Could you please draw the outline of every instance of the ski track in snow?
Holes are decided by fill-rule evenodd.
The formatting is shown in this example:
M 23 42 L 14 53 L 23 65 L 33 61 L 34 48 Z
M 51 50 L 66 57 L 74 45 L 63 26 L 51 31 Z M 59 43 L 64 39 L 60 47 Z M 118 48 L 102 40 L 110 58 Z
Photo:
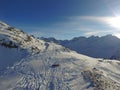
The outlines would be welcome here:
M 85 70 L 90 70 L 90 71 L 95 67 L 99 70 L 99 69 L 104 71 L 105 74 L 110 74 L 111 76 L 109 77 L 116 77 L 116 79 L 119 78 L 119 73 L 118 71 L 118 75 L 113 76 L 113 72 L 105 70 L 108 68 L 103 66 L 99 66 L 101 62 L 99 62 L 96 59 L 87 57 L 80 55 L 81 59 L 77 58 L 71 57 L 73 53 L 72 53 L 68 55 L 68 52 L 56 52 L 53 50 L 52 54 L 51 51 L 47 50 L 49 51 L 42 53 L 35 55 L 34 55 L 23 60 L 17 64 L 14 65 L 12 69 L 18 76 L 21 76 L 17 81 L 16 83 L 13 83 L 12 89 L 7 89 L 10 90 L 94 90 L 93 87 L 90 87 L 90 82 L 88 82 L 84 81 L 83 75 L 80 73 L 83 72 Z M 57 66 L 53 67 L 54 64 L 59 64 L 59 66 Z M 88 58 L 93 61 L 92 62 L 88 62 L 90 61 L 86 59 Z M 108 61 L 103 61 L 102 64 L 108 65 L 104 63 L 103 62 L 104 62 L 108 63 L 106 62 Z M 9 75 L 9 72 L 6 74 Z M 112 78 L 113 80 L 115 79 L 113 78 Z M 87 86 L 88 88 L 88 89 L 86 88 Z M 99 73 L 99 71 L 97 72 Z M 118 90 L 117 88 L 116 90 Z M 61 57 L 62 56 L 64 57 Z M 67 57 L 69 58 L 66 58 Z
M 45 87 L 46 87 L 45 90 L 69 90 L 70 86 L 66 85 L 67 84 L 63 82 L 65 82 L 64 79 L 65 76 L 64 75 L 65 71 L 63 70 L 66 69 L 61 67 L 62 63 L 57 63 L 61 65 L 57 67 L 52 67 L 52 63 L 50 63 L 50 60 L 44 60 L 46 59 L 43 60 L 39 60 L 39 65 L 40 63 L 39 68 L 39 74 L 36 74 L 40 77 L 41 77 L 42 80 L 41 81 L 36 82 L 38 83 L 39 82 L 39 86 L 40 84 L 39 88 L 41 88 L 41 89 Z M 71 78 L 71 79 L 67 81 L 73 81 L 71 80 L 75 78 Z M 52 60 L 53 64 L 54 64 L 54 63 Z M 35 78 L 34 76 L 33 78 Z

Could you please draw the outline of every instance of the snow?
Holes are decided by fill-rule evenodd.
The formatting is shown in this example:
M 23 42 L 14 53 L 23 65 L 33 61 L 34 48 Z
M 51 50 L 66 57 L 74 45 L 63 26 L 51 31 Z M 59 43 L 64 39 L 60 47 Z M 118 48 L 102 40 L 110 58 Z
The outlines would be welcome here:
M 0 63 L 1 61 L 0 66 L 0 73 L 2 73 L 6 67 L 8 67 L 19 61 L 24 58 L 30 55 L 32 55 L 36 53 L 38 53 L 44 50 L 46 46 L 44 45 L 45 43 L 44 41 L 35 39 L 35 38 L 29 35 L 28 35 L 24 32 L 20 30 L 10 26 L 2 22 L 0 22 Z
M 92 77 L 93 76 L 97 74 L 98 75 L 103 75 L 98 80 L 104 81 L 108 83 L 108 85 L 112 85 L 110 84 L 113 83 L 113 87 L 117 88 L 117 84 L 120 88 L 120 81 L 117 80 L 120 78 L 119 63 L 119 61 L 111 61 L 111 63 L 107 63 L 110 61 L 108 60 L 104 60 L 106 61 L 101 62 L 97 59 L 78 54 L 72 51 L 68 52 L 63 51 L 59 52 L 58 50 L 56 53 L 55 48 L 53 49 L 47 50 L 47 52 L 41 53 L 28 57 L 24 59 L 20 62 L 14 65 L 12 68 L 8 69 L 8 72 L 4 75 L 7 75 L 9 79 L 10 78 L 9 73 L 13 73 L 17 79 L 18 81 L 14 83 L 13 81 L 16 81 L 12 77 L 9 81 L 13 82 L 11 83 L 8 82 L 8 83 L 3 80 L 3 81 L 0 80 L 0 86 L 2 81 L 3 82 L 5 82 L 5 84 L 2 83 L 2 86 L 6 86 L 7 88 L 7 85 L 12 86 L 9 88 L 13 88 L 10 90 L 23 90 L 25 89 L 30 90 L 34 90 L 38 89 L 39 90 L 92 90 L 96 87 L 91 86 L 89 88 L 89 84 L 90 85 L 92 80 L 86 82 L 86 81 L 81 73 L 85 72 L 83 71 L 87 71 L 89 72 L 84 74 L 86 75 L 86 77 L 90 78 L 92 76 L 89 76 L 93 73 Z M 59 66 L 57 67 L 52 67 L 53 64 L 59 64 Z M 102 89 L 105 90 L 113 90 L 109 88 L 107 89 Z M 59 48 L 59 45 L 56 45 L 57 49 Z M 113 74 L 113 73 L 116 73 L 114 77 Z M 97 69 L 92 69 L 95 67 Z M 87 76 L 88 73 L 92 73 L 88 75 Z M 3 87 L 2 90 L 5 90 Z M 54 44 L 49 44 L 52 45 Z M 119 89 L 114 89 L 117 90 Z M 109 68 L 109 72 L 108 70 Z M 109 78 L 108 76 L 109 74 Z M 114 83 L 115 81 L 115 85 Z
M 87 38 L 88 37 L 76 37 L 70 40 L 58 40 L 54 38 L 47 38 L 41 37 L 42 40 L 49 42 L 55 42 L 53 43 L 59 44 L 72 50 L 76 50 L 75 51 L 81 54 L 87 55 L 93 57 L 101 58 L 114 59 L 118 60 L 120 59 L 119 55 L 120 57 L 120 47 L 119 49 L 120 43 L 120 39 L 112 35 L 108 35 L 100 37 L 96 36 L 92 36 Z
M 8 52 L 13 54 L 14 55 L 10 54 L 12 57 L 9 57 L 9 58 L 13 60 L 13 57 L 18 58 L 20 56 L 16 56 L 22 54 L 21 49 L 28 50 L 26 51 L 30 54 L 28 55 L 22 55 L 25 56 L 24 58 L 20 58 L 20 60 L 16 62 L 12 66 L 8 67 L 4 74 L 3 73 L 0 77 L 0 89 L 3 90 L 119 90 L 120 86 L 120 61 L 114 60 L 113 61 L 94 58 L 89 57 L 81 54 L 79 54 L 66 48 L 61 46 L 54 43 L 50 43 L 39 40 L 18 30 L 19 29 L 15 29 L 11 31 L 7 31 L 6 29 L 0 29 L 0 39 L 1 39 L 5 38 L 6 42 L 11 41 L 19 46 L 19 49 L 13 48 L 9 49 L 2 46 L 0 46 L 0 50 L 4 50 L 4 54 L 3 54 L 2 58 L 5 58 L 5 55 L 9 56 L 10 55 L 6 54 Z M 2 52 L 0 51 L 0 55 L 2 55 Z M 6 58 L 6 62 L 10 62 L 7 60 Z M 58 65 L 56 66 L 52 67 L 54 66 L 52 65 Z

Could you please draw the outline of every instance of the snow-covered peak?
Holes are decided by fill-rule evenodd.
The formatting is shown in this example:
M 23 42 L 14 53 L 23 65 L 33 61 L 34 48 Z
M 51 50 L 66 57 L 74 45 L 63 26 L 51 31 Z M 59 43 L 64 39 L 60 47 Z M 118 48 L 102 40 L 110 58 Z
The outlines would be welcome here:
M 102 58 L 113 59 L 120 60 L 120 52 L 119 54 L 116 52 L 120 51 L 120 39 L 112 35 L 107 35 L 100 37 L 96 36 L 92 36 L 87 38 L 88 37 L 77 37 L 70 40 L 58 40 L 54 38 L 44 38 L 42 37 L 41 39 L 48 42 L 53 42 L 57 44 L 59 44 L 70 49 L 75 51 L 81 54 L 82 54 L 93 57 L 98 58 Z
M 32 53 L 36 53 L 40 51 L 42 51 L 46 48 L 44 47 L 45 45 L 44 44 L 45 42 L 41 40 L 39 40 L 35 38 L 31 35 L 26 34 L 26 33 L 21 30 L 18 29 L 14 27 L 9 26 L 6 24 L 2 22 L 1 21 L 0 35 L 0 39 L 8 39 L 13 42 L 18 44 L 18 45 L 24 49 L 26 49 L 30 52 Z
M 19 61 L 23 58 L 28 57 L 26 56 L 31 55 L 41 52 L 43 52 L 46 48 L 45 42 L 41 40 L 36 39 L 36 38 L 31 35 L 29 35 L 24 32 L 23 31 L 16 28 L 8 25 L 3 22 L 0 22 L 0 74 L 4 71 L 6 67 L 13 65 L 14 63 Z
M 9 41 L 10 41 L 17 44 L 18 46 L 19 47 L 20 47 L 27 50 L 32 54 L 38 53 L 50 50 L 56 50 L 63 49 L 61 50 L 66 49 L 60 45 L 58 45 L 54 43 L 52 43 L 46 42 L 40 39 L 36 39 L 34 36 L 30 35 L 29 35 L 23 31 L 18 29 L 14 27 L 8 26 L 10 27 L 0 29 L 0 39 L 6 41 L 7 44 Z
M 9 25 L 1 21 L 0 22 L 0 28 L 5 28 L 9 27 Z

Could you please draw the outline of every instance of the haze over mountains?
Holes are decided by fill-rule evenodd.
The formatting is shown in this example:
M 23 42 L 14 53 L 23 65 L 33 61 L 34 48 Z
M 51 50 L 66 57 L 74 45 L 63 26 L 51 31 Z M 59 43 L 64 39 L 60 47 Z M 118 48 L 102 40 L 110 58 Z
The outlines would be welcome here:
M 93 57 L 98 58 L 113 59 L 120 59 L 120 39 L 115 36 L 111 35 L 108 35 L 100 37 L 96 36 L 92 36 L 87 38 L 85 37 L 77 37 L 70 40 L 58 40 L 54 38 L 46 38 L 42 37 L 41 39 L 46 40 L 44 41 L 50 42 L 52 41 L 53 42 L 61 45 L 65 47 L 75 51 L 81 54 L 82 54 Z
M 120 61 L 116 60 L 108 60 L 98 59 L 90 57 L 80 54 L 76 53 L 76 52 L 62 46 L 54 43 L 52 42 L 47 42 L 40 39 L 36 39 L 36 38 L 16 28 L 10 26 L 2 22 L 0 22 L 0 65 L 1 63 L 0 70 L 1 71 L 0 78 L 0 89 L 3 90 L 119 90 L 120 88 Z

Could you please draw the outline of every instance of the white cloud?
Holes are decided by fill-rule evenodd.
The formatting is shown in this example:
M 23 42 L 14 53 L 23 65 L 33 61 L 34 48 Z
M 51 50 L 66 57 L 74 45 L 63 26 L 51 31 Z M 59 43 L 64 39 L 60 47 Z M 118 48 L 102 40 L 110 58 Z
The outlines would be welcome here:
M 96 35 L 100 32 L 98 31 L 90 31 L 92 32 L 87 32 L 83 34 L 86 36 Z
M 80 19 L 85 20 L 86 20 L 98 22 L 105 22 L 109 20 L 110 18 L 114 18 L 113 17 L 107 16 L 73 16 L 75 17 L 71 17 L 68 19 L 75 20 L 82 20 Z
M 113 32 L 113 30 L 105 30 L 107 31 L 97 30 L 98 31 L 93 30 L 95 31 L 85 32 L 84 34 L 85 36 L 89 36 L 93 35 L 98 36 L 103 36 L 105 34 L 112 34 Z

